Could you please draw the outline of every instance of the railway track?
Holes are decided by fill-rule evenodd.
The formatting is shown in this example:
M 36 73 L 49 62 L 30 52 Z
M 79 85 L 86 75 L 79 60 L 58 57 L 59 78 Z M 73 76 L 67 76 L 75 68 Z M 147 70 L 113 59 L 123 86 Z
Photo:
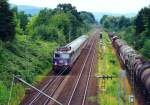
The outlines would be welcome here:
M 97 54 L 95 54 L 96 52 L 96 43 L 98 38 L 96 35 L 87 45 L 83 50 L 81 54 L 81 56 L 84 56 L 84 61 L 80 62 L 82 61 L 80 59 L 79 64 L 82 64 L 80 68 L 78 65 L 74 65 L 75 68 L 73 68 L 71 73 L 69 74 L 72 75 L 73 75 L 73 77 L 69 79 L 69 80 L 60 95 L 57 99 L 59 101 L 65 105 L 96 105 L 96 101 L 90 100 L 88 99 L 92 96 L 95 96 L 96 94 L 96 80 L 94 76 L 95 71 L 93 70 L 96 65 L 94 64 L 97 62 L 96 57 Z M 51 101 L 48 105 L 57 105 L 57 104 Z M 77 69 L 79 73 L 77 74 L 73 72 L 76 71 L 77 71 Z M 95 33 L 98 34 L 99 32 Z M 92 60 L 93 58 L 93 62 Z M 76 79 L 75 77 L 76 75 Z
M 42 85 L 39 89 L 44 92 L 47 93 L 49 93 L 46 91 L 50 91 L 49 88 L 53 87 L 53 89 L 51 89 L 51 95 L 50 95 L 51 97 L 53 93 L 54 95 L 54 93 L 61 83 L 63 81 L 64 77 L 62 77 L 62 74 L 68 69 L 66 68 L 62 68 L 62 72 L 61 70 L 57 75 L 57 76 L 54 75 L 50 76 L 44 81 L 43 86 Z M 33 104 L 37 105 L 38 100 L 41 100 L 41 97 L 44 97 L 43 101 L 44 99 L 45 101 L 45 96 L 40 93 L 34 91 L 34 92 L 31 96 L 33 97 L 26 97 L 21 103 L 21 105 L 35 105 Z M 60 83 L 56 84 L 57 80 L 59 82 Z M 56 86 L 53 86 L 54 85 Z
M 55 92 L 60 85 L 63 80 L 64 80 L 64 76 L 61 75 L 67 70 L 67 68 L 63 68 L 62 71 L 62 73 L 61 71 L 55 79 L 53 79 L 53 80 L 49 85 L 48 83 L 44 90 L 45 93 L 50 94 L 48 95 L 52 97 Z M 35 99 L 31 101 L 29 105 L 36 105 L 40 104 L 45 105 L 49 99 L 48 98 L 43 96 L 43 95 L 39 93 L 37 96 L 38 97 L 33 98 Z M 39 101 L 40 99 L 40 103 Z
M 91 65 L 88 67 L 90 67 L 89 71 L 84 72 L 83 70 L 84 74 L 83 72 L 78 79 L 78 81 L 76 83 L 74 90 L 71 95 L 71 96 L 67 105 L 76 105 L 76 104 L 80 105 L 84 105 L 86 100 L 86 96 L 88 91 L 89 81 L 90 83 L 90 78 L 92 74 L 92 70 L 93 64 L 94 54 L 92 57 Z M 84 83 L 83 81 L 84 78 Z M 81 90 L 82 87 L 82 92 Z
M 62 72 L 56 76 L 48 78 L 46 78 L 44 82 L 42 84 L 39 89 L 41 90 L 50 96 L 57 100 L 64 105 L 88 105 L 87 103 L 91 103 L 89 105 L 95 105 L 95 102 L 91 102 L 88 100 L 88 96 L 89 98 L 92 94 L 94 96 L 96 93 L 96 81 L 94 77 L 93 79 L 94 73 L 93 69 L 94 71 L 96 60 L 96 43 L 98 39 L 98 36 L 99 32 L 96 32 L 97 35 L 91 36 L 81 54 L 75 63 L 72 69 L 68 75 L 62 75 L 61 76 Z M 58 104 L 53 101 L 48 99 L 48 98 L 41 94 L 37 92 L 33 92 L 31 95 L 27 95 L 23 101 L 22 101 L 21 105 L 56 105 Z M 89 87 L 90 85 L 90 89 Z
M 88 91 L 88 86 L 91 75 L 92 68 L 94 56 L 95 48 L 94 44 L 95 40 L 94 39 L 90 48 L 87 56 L 84 63 L 82 68 L 81 69 L 80 75 L 79 76 L 75 84 L 75 88 L 74 86 L 73 90 L 71 94 L 71 98 L 70 96 L 69 101 L 67 104 L 68 105 L 84 105 L 86 99 L 87 89 Z M 90 61 L 90 60 L 92 59 L 92 61 L 91 62 L 87 62 Z

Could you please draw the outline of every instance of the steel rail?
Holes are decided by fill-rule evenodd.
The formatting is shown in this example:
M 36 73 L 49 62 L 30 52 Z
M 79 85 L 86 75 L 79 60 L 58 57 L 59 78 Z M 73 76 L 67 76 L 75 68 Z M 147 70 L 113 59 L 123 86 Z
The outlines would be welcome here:
M 91 75 L 92 69 L 92 68 L 94 65 L 94 60 L 95 54 L 94 56 L 95 52 L 95 49 L 92 57 L 92 62 L 90 67 L 90 71 L 89 72 L 87 81 L 86 86 L 84 93 L 84 96 L 82 101 L 82 105 L 84 105 L 85 104 L 86 96 L 88 88 Z
M 33 86 L 22 79 L 20 77 L 16 76 L 15 77 L 15 78 L 27 85 L 31 87 L 37 91 L 41 93 L 45 96 L 51 99 L 57 103 L 57 104 L 62 105 L 64 105 L 55 99 L 51 97 L 42 91 Z
M 64 77 L 59 84 L 58 84 L 54 90 L 50 95 L 52 97 L 60 85 L 64 79 Z M 44 103 L 43 105 L 45 105 L 49 102 L 49 98 L 47 98 L 47 99 Z
M 51 80 L 43 87 L 41 91 L 47 90 L 45 89 L 50 85 L 54 84 L 57 79 L 58 81 L 59 76 L 65 72 L 68 68 L 64 68 L 64 70 L 59 72 L 58 75 L 55 79 Z M 41 93 L 38 93 L 34 99 L 28 104 L 31 105 L 39 98 L 39 97 Z

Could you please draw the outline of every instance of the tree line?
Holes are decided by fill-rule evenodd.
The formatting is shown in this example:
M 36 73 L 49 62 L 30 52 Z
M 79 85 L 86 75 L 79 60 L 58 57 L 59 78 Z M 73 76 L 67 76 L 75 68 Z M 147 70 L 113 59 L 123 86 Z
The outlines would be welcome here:
M 142 8 L 138 13 L 137 16 L 130 18 L 128 18 L 124 16 L 117 16 L 119 17 L 104 15 L 100 21 L 100 24 L 108 31 L 113 31 L 118 33 L 118 37 L 119 36 L 125 40 L 132 46 L 137 50 L 142 53 L 145 57 L 149 59 L 150 57 L 150 25 L 150 6 Z
M 82 34 L 82 33 L 86 31 L 91 27 L 86 27 L 90 25 L 88 24 L 92 24 L 96 23 L 95 19 L 92 13 L 83 11 L 82 12 L 78 12 L 75 7 L 70 4 L 60 4 L 54 9 L 48 9 L 46 8 L 40 11 L 39 14 L 31 17 L 31 16 L 26 14 L 22 11 L 23 12 L 18 12 L 17 7 L 10 8 L 9 3 L 8 5 L 7 0 L 1 0 L 0 3 L 1 8 L 0 11 L 0 39 L 3 41 L 10 41 L 14 39 L 16 34 L 23 34 L 32 36 L 33 39 L 38 39 L 49 40 L 50 41 L 54 40 L 58 42 L 69 42 L 69 36 L 71 41 L 72 40 L 76 38 Z

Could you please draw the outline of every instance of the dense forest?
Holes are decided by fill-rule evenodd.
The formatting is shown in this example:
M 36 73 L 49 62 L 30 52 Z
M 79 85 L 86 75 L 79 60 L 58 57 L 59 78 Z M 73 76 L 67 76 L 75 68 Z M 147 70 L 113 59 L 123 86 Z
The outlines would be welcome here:
M 119 17 L 104 15 L 100 21 L 100 24 L 108 31 L 113 31 L 115 32 L 122 38 L 126 41 L 143 55 L 147 58 L 149 59 L 150 57 L 150 5 L 149 7 L 145 7 L 140 10 L 136 16 L 132 18 L 128 18 L 124 16 L 117 16 Z
M 54 9 L 48 9 L 46 8 L 41 10 L 37 15 L 31 16 L 30 14 L 26 14 L 22 11 L 19 13 L 17 7 L 11 8 L 7 1 L 8 0 L 0 0 L 0 75 L 1 73 L 0 80 L 0 104 L 4 105 L 6 104 L 17 105 L 24 95 L 25 93 L 25 86 L 24 86 L 18 82 L 13 82 L 13 75 L 19 75 L 28 82 L 34 84 L 40 80 L 39 75 L 47 75 L 48 71 L 50 73 L 52 60 L 53 52 L 58 46 L 61 46 L 73 40 L 83 34 L 89 31 L 96 22 L 94 17 L 91 13 L 83 11 L 84 12 L 78 12 L 75 7 L 70 4 L 60 4 Z

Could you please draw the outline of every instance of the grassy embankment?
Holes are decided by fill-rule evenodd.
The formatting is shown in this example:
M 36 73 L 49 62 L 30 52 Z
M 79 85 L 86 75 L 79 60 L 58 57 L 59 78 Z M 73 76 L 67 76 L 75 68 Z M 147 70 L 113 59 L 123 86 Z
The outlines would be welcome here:
M 10 95 L 10 93 L 12 93 L 11 95 L 11 99 L 9 103 L 11 105 L 18 105 L 25 94 L 26 86 L 21 84 L 21 83 L 15 81 L 13 85 L 13 87 L 11 86 L 13 78 L 13 74 L 15 75 L 19 75 L 28 82 L 31 83 L 35 84 L 39 81 L 41 81 L 44 77 L 46 75 L 50 72 L 51 68 L 51 63 L 53 52 L 53 50 L 59 45 L 55 42 L 48 42 L 40 40 L 33 41 L 29 40 L 28 40 L 26 35 L 17 35 L 16 39 L 13 43 L 9 44 L 10 43 L 4 44 L 2 41 L 0 44 L 0 75 L 1 73 L 0 80 L 0 105 L 7 105 Z M 12 88 L 12 92 L 11 92 L 11 88 Z
M 120 78 L 120 75 L 121 67 L 118 59 L 113 48 L 112 47 L 111 43 L 107 35 L 107 33 L 103 32 L 103 36 L 102 41 L 103 45 L 104 46 L 100 45 L 99 50 L 99 55 L 98 66 L 98 70 L 97 74 L 100 75 L 111 75 L 116 78 L 105 80 L 106 81 L 105 84 L 105 88 L 100 87 L 102 86 L 102 79 L 99 79 L 99 91 L 100 89 L 98 96 L 98 101 L 99 99 L 98 103 L 101 105 L 117 105 L 118 103 L 118 98 L 120 101 L 120 105 L 123 105 L 124 99 L 124 93 L 123 89 L 124 89 L 122 78 Z M 120 100 L 118 97 L 118 90 L 121 90 L 120 91 Z M 121 88 L 119 89 L 119 85 Z

